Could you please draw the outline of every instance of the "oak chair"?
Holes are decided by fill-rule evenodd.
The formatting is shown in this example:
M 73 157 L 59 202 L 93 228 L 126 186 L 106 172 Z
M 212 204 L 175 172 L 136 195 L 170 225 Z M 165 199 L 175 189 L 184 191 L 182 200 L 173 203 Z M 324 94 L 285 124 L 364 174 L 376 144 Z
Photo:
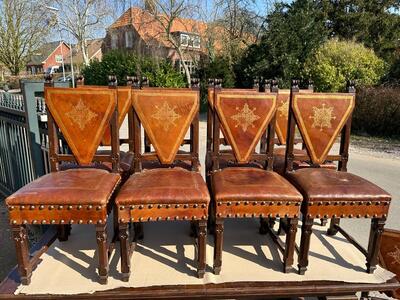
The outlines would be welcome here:
M 347 172 L 348 153 L 350 137 L 351 117 L 355 104 L 355 90 L 353 84 L 349 84 L 348 93 L 299 93 L 298 83 L 295 79 L 292 84 L 289 119 L 289 129 L 287 139 L 286 166 L 286 177 L 302 194 L 304 198 L 301 208 L 302 218 L 302 228 L 300 249 L 298 265 L 300 274 L 304 274 L 308 265 L 308 255 L 313 222 L 315 218 L 332 219 L 327 233 L 332 236 L 339 231 L 366 256 L 367 264 L 367 272 L 372 273 L 376 268 L 378 260 L 378 253 L 381 236 L 389 208 L 391 196 L 386 192 L 374 184 L 360 177 Z M 364 249 L 338 225 L 341 218 L 371 218 L 372 222 L 368 248 Z M 293 150 L 296 124 L 299 129 L 308 154 L 297 158 L 301 160 L 310 160 L 313 164 L 308 168 L 294 170 L 293 163 L 294 159 Z M 340 144 L 339 155 L 330 155 L 329 151 L 340 134 Z M 334 170 L 320 167 L 326 160 L 338 161 L 338 169 Z
M 224 228 L 223 224 L 225 218 L 243 218 L 256 217 L 267 218 L 278 217 L 287 218 L 290 228 L 287 232 L 283 263 L 285 272 L 289 272 L 292 268 L 299 211 L 302 198 L 301 194 L 285 179 L 277 173 L 272 171 L 276 104 L 276 93 L 262 93 L 255 91 L 247 91 L 223 90 L 215 89 L 214 98 L 212 148 L 212 171 L 209 175 L 212 196 L 211 211 L 215 221 L 214 244 L 214 273 L 219 274 L 222 266 L 223 232 Z M 232 152 L 220 152 L 220 132 L 222 128 L 228 142 L 232 147 Z M 268 133 L 265 150 L 261 147 L 259 153 L 255 152 L 256 146 L 267 129 Z M 238 165 L 221 169 L 220 163 L 228 160 L 235 161 Z M 257 163 L 264 168 L 247 166 L 252 161 Z
M 204 276 L 205 270 L 206 228 L 208 215 L 209 195 L 206 184 L 198 171 L 200 163 L 198 158 L 199 144 L 199 91 L 192 89 L 145 88 L 133 90 L 132 98 L 134 118 L 134 146 L 135 160 L 134 173 L 124 185 L 116 198 L 116 209 L 118 213 L 119 229 L 119 236 L 121 248 L 121 268 L 123 280 L 128 280 L 130 275 L 130 257 L 133 251 L 133 247 L 129 241 L 128 225 L 131 223 L 138 224 L 149 221 L 174 220 L 187 220 L 197 223 L 198 241 L 198 262 L 197 273 L 200 278 Z M 142 151 L 141 138 L 141 127 L 147 135 L 150 143 L 154 146 L 155 152 Z M 190 131 L 190 151 L 183 153 L 178 152 L 189 129 Z M 181 168 L 173 165 L 176 160 L 190 161 L 192 170 Z M 158 162 L 161 167 L 144 170 L 142 164 L 150 161 Z
M 43 176 L 28 184 L 6 199 L 6 203 L 9 210 L 9 216 L 16 247 L 19 275 L 23 284 L 29 284 L 32 272 L 33 263 L 38 260 L 36 256 L 30 259 L 29 254 L 26 225 L 33 224 L 57 225 L 58 229 L 58 239 L 64 241 L 68 239 L 71 224 L 93 224 L 96 229 L 96 239 L 98 247 L 99 271 L 100 283 L 106 284 L 108 276 L 108 254 L 106 226 L 108 214 L 112 210 L 111 200 L 122 178 L 118 173 L 119 158 L 117 98 L 117 92 L 115 88 L 91 89 L 85 89 L 57 88 L 45 86 L 45 99 L 47 108 L 49 136 L 51 173 Z M 112 172 L 94 168 L 78 168 L 60 171 L 60 162 L 73 162 L 86 167 L 94 161 L 110 162 L 112 166 Z M 110 155 L 96 155 L 96 150 L 109 126 L 111 126 L 111 140 L 112 150 Z M 73 154 L 61 154 L 59 147 L 59 134 L 63 135 Z

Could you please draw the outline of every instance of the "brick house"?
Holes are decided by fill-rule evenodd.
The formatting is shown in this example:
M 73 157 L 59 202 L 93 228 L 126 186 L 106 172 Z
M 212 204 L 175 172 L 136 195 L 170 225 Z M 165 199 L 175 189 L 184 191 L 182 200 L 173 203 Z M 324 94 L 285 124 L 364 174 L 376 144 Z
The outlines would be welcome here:
M 28 73 L 33 74 L 40 74 L 46 71 L 50 67 L 57 66 L 61 67 L 63 59 L 65 64 L 68 60 L 70 53 L 70 48 L 65 42 L 55 41 L 43 45 L 36 51 L 35 51 L 26 65 L 26 69 Z
M 157 57 L 170 59 L 182 72 L 183 70 L 182 62 L 177 52 L 165 36 L 165 32 L 158 20 L 157 21 L 149 9 L 143 9 L 136 7 L 131 7 L 110 26 L 109 26 L 103 43 L 104 53 L 113 49 L 120 49 L 129 51 L 133 51 L 139 55 Z M 194 73 L 198 61 L 207 54 L 207 24 L 203 22 L 191 19 L 180 18 L 176 18 L 172 24 L 171 32 L 177 41 L 181 44 L 184 54 L 183 64 L 186 63 L 191 73 Z
M 96 60 L 101 61 L 102 60 L 103 50 L 102 52 L 103 39 L 93 39 L 91 40 L 87 40 L 87 45 L 88 55 L 89 61 L 96 59 Z M 75 46 L 74 48 L 73 46 L 73 62 L 75 70 L 76 73 L 80 73 L 81 68 L 84 64 L 84 60 L 83 56 L 82 51 L 80 51 L 79 47 Z M 69 56 L 67 60 L 65 63 L 68 69 L 70 69 L 70 60 Z

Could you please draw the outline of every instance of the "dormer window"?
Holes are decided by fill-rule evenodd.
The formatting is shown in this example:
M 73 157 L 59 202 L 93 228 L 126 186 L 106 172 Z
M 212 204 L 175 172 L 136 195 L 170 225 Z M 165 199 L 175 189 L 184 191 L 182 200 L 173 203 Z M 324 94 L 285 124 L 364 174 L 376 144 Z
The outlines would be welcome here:
M 180 37 L 180 42 L 181 46 L 188 46 L 189 42 L 189 36 L 186 34 L 181 34 Z

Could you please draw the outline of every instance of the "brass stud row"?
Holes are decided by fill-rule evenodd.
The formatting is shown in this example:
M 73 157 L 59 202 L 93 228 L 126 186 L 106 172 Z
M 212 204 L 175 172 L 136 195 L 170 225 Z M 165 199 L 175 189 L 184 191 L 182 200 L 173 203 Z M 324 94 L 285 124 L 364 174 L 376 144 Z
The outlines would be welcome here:
M 62 220 L 57 221 L 53 219 L 49 221 L 44 219 L 42 220 L 40 220 L 40 224 L 58 224 L 56 223 L 63 224 L 74 224 L 75 222 L 75 220 L 67 220 L 67 221 L 62 219 Z M 30 221 L 26 220 L 24 220 L 23 219 L 22 224 L 26 225 L 29 224 L 34 224 L 34 225 L 39 223 L 39 220 L 34 220 Z M 102 220 L 97 220 L 97 224 L 101 224 L 106 223 L 106 219 Z M 90 224 L 94 224 L 93 220 L 89 220 L 84 223 Z M 78 220 L 77 223 L 80 224 L 84 224 L 83 220 Z M 12 220 L 11 223 L 15 225 L 17 222 L 16 220 Z
M 166 208 L 168 209 L 171 208 L 171 204 L 164 204 L 166 205 L 161 204 L 153 205 L 155 204 L 151 204 L 147 205 L 148 210 L 149 209 L 153 209 L 155 207 L 159 209 Z M 174 207 L 176 208 L 180 208 L 181 206 L 186 209 L 189 208 L 190 208 L 190 204 L 182 204 L 184 205 L 179 204 L 175 204 Z M 136 207 L 140 209 L 144 209 L 145 207 L 145 205 L 141 205 L 137 206 L 133 205 L 130 205 L 129 207 L 130 210 L 134 210 Z M 119 206 L 119 210 L 123 210 L 128 209 L 128 207 L 125 207 L 124 205 L 120 205 L 122 206 Z M 192 204 L 193 208 L 197 208 L 200 206 L 197 204 Z M 202 204 L 201 206 L 202 208 L 206 208 L 207 205 L 206 204 Z
M 369 201 L 368 202 L 362 201 L 356 201 L 358 202 L 352 201 L 333 201 L 335 202 L 329 201 L 323 201 L 325 202 L 320 201 L 318 202 L 308 202 L 308 206 L 315 206 L 313 205 L 319 206 L 326 205 L 324 206 L 335 205 L 335 206 L 342 205 L 342 206 L 349 205 L 353 205 L 351 206 L 358 205 L 368 205 L 366 206 L 375 205 L 388 205 L 391 203 L 388 201 L 379 201 L 375 202 Z
M 62 210 L 65 208 L 64 205 L 56 205 L 58 206 L 52 205 L 47 205 L 49 206 L 43 205 L 36 206 L 34 205 L 30 205 L 29 208 L 29 210 L 33 210 L 37 209 L 42 210 L 46 209 L 46 207 L 50 210 L 59 209 L 57 210 Z M 66 210 L 70 210 L 74 209 L 74 206 L 73 205 L 69 205 L 65 207 L 68 209 Z M 91 210 L 94 208 L 93 205 L 88 205 L 86 206 L 87 210 Z M 96 206 L 95 210 L 100 210 L 106 207 L 102 206 Z M 18 207 L 21 210 L 25 210 L 26 208 L 25 204 Z M 17 208 L 16 206 L 10 206 L 9 208 L 10 212 L 11 210 L 15 210 Z M 78 210 L 82 209 L 84 207 L 81 205 L 77 205 L 76 208 Z
M 134 219 L 136 218 L 132 217 L 128 220 L 131 222 L 140 221 L 138 222 L 149 221 L 157 220 L 155 221 L 167 220 L 167 221 L 172 219 L 173 220 L 189 220 L 189 219 L 193 220 L 197 220 L 199 218 L 196 216 L 190 216 L 192 217 L 187 216 L 179 217 L 181 216 L 169 217 L 171 216 L 163 217 L 158 216 L 159 217 L 141 217 Z M 200 219 L 205 220 L 208 218 L 205 216 L 201 216 Z M 123 223 L 125 220 L 126 219 L 122 218 L 118 220 Z
M 231 218 L 238 218 L 242 217 L 246 218 L 267 217 L 271 218 L 274 217 L 278 218 L 283 217 L 287 218 L 291 216 L 288 214 L 278 214 L 280 213 L 275 214 L 269 213 L 270 214 L 259 213 L 261 214 L 253 213 L 242 213 L 244 214 L 237 213 L 235 214 L 230 213 L 226 214 L 226 217 Z M 218 212 L 217 217 L 223 217 L 224 214 L 223 213 L 219 213 Z M 293 217 L 296 218 L 298 217 L 298 214 L 294 214 Z
M 296 202 L 286 201 L 287 202 L 279 201 L 263 201 L 259 202 L 255 201 L 252 201 L 252 204 L 255 206 L 259 204 L 262 206 L 267 205 L 271 206 L 276 205 L 280 206 L 283 205 L 287 205 L 287 206 L 291 205 L 300 206 L 301 203 L 300 202 Z M 233 202 L 229 201 L 227 202 L 219 202 L 218 201 L 217 206 L 222 206 L 220 205 L 226 204 L 227 206 L 231 206 L 233 203 Z M 237 206 L 242 204 L 243 203 L 240 201 L 236 201 L 234 204 Z M 248 201 L 244 201 L 246 202 L 243 202 L 244 205 L 249 205 L 250 202 Z

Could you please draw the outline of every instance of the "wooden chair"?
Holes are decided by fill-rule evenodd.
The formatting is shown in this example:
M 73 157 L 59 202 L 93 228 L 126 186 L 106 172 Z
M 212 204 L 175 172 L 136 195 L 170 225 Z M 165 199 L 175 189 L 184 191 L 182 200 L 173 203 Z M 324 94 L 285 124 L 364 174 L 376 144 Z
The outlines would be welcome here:
M 367 259 L 367 270 L 370 274 L 375 270 L 378 259 L 378 253 L 381 236 L 389 208 L 391 197 L 388 193 L 372 183 L 360 177 L 347 172 L 348 152 L 350 136 L 351 117 L 355 104 L 355 90 L 353 85 L 349 85 L 349 93 L 299 93 L 298 81 L 293 81 L 292 86 L 287 143 L 286 162 L 286 178 L 302 193 L 304 200 L 301 207 L 302 219 L 302 232 L 298 266 L 300 274 L 304 274 L 307 269 L 309 248 L 313 222 L 315 218 L 331 218 L 331 223 L 327 234 L 334 235 L 339 231 L 360 249 Z M 339 226 L 340 218 L 371 218 L 372 222 L 368 250 L 364 249 Z M 307 151 L 307 156 L 296 158 L 300 160 L 310 160 L 313 164 L 308 168 L 294 170 L 293 163 L 294 159 L 293 150 L 296 124 L 304 141 Z M 328 155 L 330 150 L 339 135 L 341 135 L 339 155 Z M 327 160 L 338 161 L 338 170 L 334 170 L 320 167 Z
M 208 215 L 209 195 L 206 184 L 198 171 L 199 167 L 198 153 L 199 149 L 199 91 L 190 89 L 147 88 L 139 90 L 133 90 L 134 132 L 135 173 L 131 176 L 122 188 L 116 199 L 116 209 L 118 213 L 120 246 L 121 244 L 121 269 L 124 280 L 128 280 L 130 275 L 130 256 L 133 250 L 129 242 L 129 234 L 128 227 L 130 223 L 167 220 L 189 220 L 197 222 L 198 230 L 198 264 L 197 273 L 200 278 L 204 276 L 205 270 L 206 226 Z M 141 146 L 141 126 L 155 149 L 155 153 L 142 151 Z M 190 128 L 190 153 L 177 153 L 184 140 L 185 135 Z M 163 167 L 146 170 L 142 170 L 142 164 L 148 161 L 158 161 Z M 192 171 L 187 170 L 173 165 L 176 160 L 191 161 Z M 172 166 L 165 169 L 164 166 Z
M 35 224 L 58 225 L 58 237 L 61 241 L 68 240 L 70 224 L 93 224 L 96 228 L 96 238 L 98 249 L 100 283 L 106 284 L 108 276 L 108 255 L 106 226 L 108 213 L 112 210 L 111 200 L 122 178 L 118 173 L 119 153 L 117 114 L 117 92 L 115 88 L 93 89 L 78 89 L 45 87 L 45 99 L 47 107 L 49 136 L 51 173 L 41 177 L 28 184 L 6 199 L 11 224 L 16 247 L 19 274 L 23 284 L 29 284 L 31 276 L 33 264 L 38 258 L 30 259 L 29 254 L 26 225 Z M 81 165 L 90 165 L 94 161 L 110 162 L 112 166 L 112 172 L 94 168 L 79 168 L 60 171 L 60 162 L 75 162 Z M 108 126 L 111 126 L 112 151 L 110 155 L 95 155 L 96 150 L 101 141 Z M 60 154 L 59 143 L 59 130 L 70 147 L 72 154 Z
M 224 91 L 216 89 L 214 95 L 212 150 L 212 171 L 210 177 L 212 196 L 211 209 L 215 221 L 214 244 L 214 274 L 220 274 L 222 264 L 222 257 L 223 223 L 225 218 L 243 218 L 256 217 L 267 218 L 278 217 L 287 218 L 290 225 L 287 235 L 284 253 L 284 271 L 289 272 L 292 268 L 299 211 L 302 196 L 288 181 L 278 174 L 272 171 L 276 101 L 276 93 L 260 93 L 256 91 L 237 92 L 233 90 Z M 220 152 L 220 128 L 224 130 L 225 136 L 232 148 L 232 152 Z M 268 133 L 265 151 L 255 152 L 256 146 L 267 129 Z M 220 169 L 220 161 L 235 160 L 239 165 Z M 248 164 L 251 160 L 261 164 L 264 168 L 240 166 Z
M 128 124 L 133 124 L 133 114 L 130 109 L 131 107 L 131 91 L 133 86 L 139 85 L 137 77 L 131 76 L 133 77 L 127 76 L 127 86 L 117 86 L 118 100 L 118 124 L 120 129 L 121 127 L 127 115 L 128 115 Z M 119 170 L 124 182 L 129 177 L 133 170 L 133 161 L 134 157 L 133 152 L 133 132 L 132 128 L 128 128 L 128 138 L 122 139 L 121 137 L 119 140 L 120 145 L 128 144 L 130 150 L 126 151 L 120 151 L 120 161 Z M 76 87 L 81 88 L 104 89 L 104 86 L 84 85 L 84 77 L 78 75 Z M 110 128 L 107 128 L 101 142 L 101 146 L 111 146 L 111 135 Z M 104 162 L 101 165 L 97 164 L 96 166 L 112 171 L 110 163 Z M 109 155 L 111 151 L 109 150 L 99 150 L 95 153 L 102 155 L 102 154 Z M 114 85 L 117 85 L 117 79 L 115 76 L 111 76 Z M 73 165 L 69 164 L 63 166 L 64 170 L 73 167 Z

